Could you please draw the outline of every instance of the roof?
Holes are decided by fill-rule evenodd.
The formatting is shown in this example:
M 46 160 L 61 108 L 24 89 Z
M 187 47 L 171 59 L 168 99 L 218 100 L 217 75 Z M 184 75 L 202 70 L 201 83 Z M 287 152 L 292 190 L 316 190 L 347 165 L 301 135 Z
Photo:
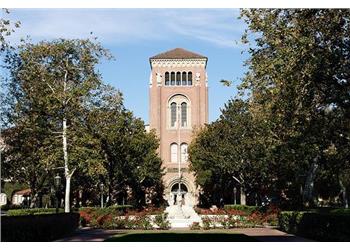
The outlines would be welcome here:
M 22 189 L 24 190 L 17 191 L 13 194 L 18 195 L 23 195 L 27 196 L 30 195 L 31 191 L 31 189 Z
M 182 48 L 176 48 L 171 50 L 170 50 L 156 55 L 149 58 L 152 59 L 206 59 L 208 58 L 204 56 L 190 51 L 186 50 Z

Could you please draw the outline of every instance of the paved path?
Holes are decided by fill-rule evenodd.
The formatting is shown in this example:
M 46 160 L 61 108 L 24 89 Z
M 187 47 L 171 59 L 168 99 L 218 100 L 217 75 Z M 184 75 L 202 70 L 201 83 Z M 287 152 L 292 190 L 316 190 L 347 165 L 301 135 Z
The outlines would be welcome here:
M 285 233 L 276 229 L 266 228 L 238 228 L 236 229 L 230 229 L 229 232 L 235 233 L 239 233 L 256 238 L 258 241 L 269 242 L 311 242 L 311 240 Z M 56 241 L 63 242 L 72 242 L 89 241 L 94 242 L 103 241 L 108 238 L 116 234 L 123 234 L 127 232 L 127 230 L 105 230 L 101 229 L 81 228 L 71 235 L 65 238 Z M 228 230 L 218 229 L 220 230 L 215 230 L 215 232 L 228 232 Z M 187 229 L 174 229 L 174 231 L 178 230 L 192 232 L 193 232 Z M 211 230 L 207 232 L 214 232 L 214 230 Z M 132 232 L 137 232 L 136 230 Z

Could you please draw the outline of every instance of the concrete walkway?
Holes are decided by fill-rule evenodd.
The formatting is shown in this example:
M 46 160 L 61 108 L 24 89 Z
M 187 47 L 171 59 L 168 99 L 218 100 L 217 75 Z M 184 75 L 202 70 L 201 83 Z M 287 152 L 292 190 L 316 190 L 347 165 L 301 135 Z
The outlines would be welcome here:
M 239 233 L 249 236 L 253 237 L 259 241 L 266 242 L 311 242 L 313 241 L 304 238 L 289 234 L 283 232 L 276 229 L 268 228 L 238 228 L 234 229 L 228 229 L 230 230 L 219 229 L 204 231 L 200 232 L 223 232 Z M 114 235 L 119 234 L 124 234 L 128 232 L 128 230 L 106 230 L 100 229 L 82 228 L 79 229 L 70 236 L 64 238 L 56 241 L 61 242 L 96 242 L 103 241 L 108 238 Z M 168 231 L 179 231 L 197 232 L 187 229 L 174 229 Z M 132 230 L 132 232 L 137 232 L 137 230 Z

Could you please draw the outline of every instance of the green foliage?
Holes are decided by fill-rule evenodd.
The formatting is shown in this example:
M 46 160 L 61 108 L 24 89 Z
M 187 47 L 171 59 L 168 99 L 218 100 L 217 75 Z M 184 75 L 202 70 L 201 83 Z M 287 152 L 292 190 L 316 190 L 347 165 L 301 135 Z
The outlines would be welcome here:
M 221 198 L 227 203 L 232 203 L 233 186 L 242 186 L 247 194 L 248 204 L 261 204 L 265 195 L 277 197 L 279 205 L 289 208 L 297 208 L 317 205 L 317 196 L 323 198 L 327 206 L 340 192 L 342 205 L 347 206 L 349 195 L 350 113 L 349 83 L 350 67 L 349 45 L 350 13 L 349 9 L 243 9 L 240 16 L 247 24 L 247 30 L 242 37 L 242 41 L 249 44 L 249 57 L 245 64 L 248 69 L 239 87 L 239 95 L 225 106 L 219 119 L 198 132 L 189 148 L 191 167 L 197 178 L 197 182 L 203 189 L 203 194 L 200 198 L 203 206 L 218 205 Z M 229 81 L 221 81 L 226 85 L 230 85 Z
M 189 158 L 191 165 L 191 170 L 196 174 L 196 181 L 203 189 L 203 193 L 201 197 L 201 206 L 208 206 L 214 204 L 219 205 L 222 197 L 225 203 L 233 203 L 234 193 L 234 189 L 241 186 L 246 193 L 251 196 L 263 189 L 267 189 L 271 178 L 270 164 L 267 158 L 267 146 L 272 143 L 263 136 L 266 132 L 265 124 L 261 123 L 256 123 L 250 111 L 249 103 L 241 100 L 235 99 L 226 104 L 219 119 L 201 130 L 198 131 L 189 148 Z
M 291 233 L 308 238 L 320 241 L 350 241 L 350 232 L 349 228 L 350 218 L 349 214 L 326 213 L 304 212 L 300 212 L 292 211 L 290 212 L 281 212 L 279 216 L 279 225 L 282 230 L 286 232 Z
M 209 230 L 211 228 L 212 224 L 213 224 L 211 219 L 207 216 L 204 216 L 200 219 L 202 219 L 202 226 L 204 230 Z
M 57 213 L 55 208 L 33 208 L 31 209 L 11 209 L 7 211 L 7 215 L 10 216 L 17 216 L 32 215 L 49 214 Z M 64 211 L 63 209 L 59 209 L 59 213 L 65 212 Z
M 19 242 L 28 241 L 32 242 L 36 241 L 52 241 L 60 238 L 72 232 L 78 228 L 79 224 L 79 214 L 75 213 L 62 213 L 58 214 L 47 214 L 41 215 L 19 216 L 2 216 L 1 219 L 1 239 L 6 242 L 8 241 Z
M 304 205 L 313 206 L 316 202 L 315 198 L 317 194 L 327 199 L 336 196 L 339 192 L 338 180 L 350 166 L 348 158 L 349 152 L 349 135 L 350 131 L 349 122 L 349 86 L 347 77 L 350 73 L 349 45 L 348 41 L 350 37 L 349 30 L 350 10 L 312 9 L 247 9 L 241 11 L 241 17 L 246 21 L 248 28 L 243 38 L 249 38 L 253 34 L 249 51 L 250 57 L 246 63 L 249 68 L 240 87 L 242 94 L 248 95 L 252 114 L 255 118 L 257 123 L 266 124 L 265 139 L 274 143 L 266 145 L 268 154 L 261 156 L 268 159 L 275 182 L 273 188 L 283 192 L 285 197 L 296 206 Z M 303 195 L 299 196 L 300 185 L 303 185 Z M 346 192 L 347 187 L 342 187 L 342 192 Z M 348 197 L 345 193 L 343 204 Z
M 0 18 L 0 53 L 4 52 L 7 49 L 11 49 L 11 47 L 9 43 L 6 38 L 10 36 L 14 31 L 15 33 L 15 28 L 19 28 L 21 23 L 18 21 L 14 23 L 9 20 L 4 18 Z M 10 13 L 8 9 L 3 9 L 1 10 L 2 14 L 2 17 L 9 14 Z
M 238 205 L 226 204 L 228 205 L 224 205 L 224 209 L 227 210 L 236 210 L 245 212 L 246 214 L 250 214 L 254 212 L 259 210 L 259 207 L 257 206 Z
M 119 91 L 102 82 L 102 77 L 96 68 L 101 59 L 111 59 L 110 53 L 94 40 L 73 40 L 60 39 L 40 42 L 36 44 L 24 43 L 12 54 L 4 59 L 10 75 L 4 86 L 8 94 L 2 100 L 2 123 L 5 129 L 2 136 L 7 146 L 4 151 L 4 163 L 2 174 L 3 178 L 10 178 L 31 187 L 31 206 L 40 206 L 43 195 L 50 193 L 56 169 L 64 167 L 66 180 L 74 176 L 71 183 L 74 197 L 82 197 L 74 192 L 83 192 L 83 206 L 86 200 L 90 200 L 93 205 L 97 203 L 100 195 L 99 184 L 104 183 L 108 193 L 110 204 L 122 204 L 126 202 L 140 207 L 145 205 L 145 193 L 156 204 L 161 204 L 163 191 L 161 161 L 157 153 L 159 142 L 154 132 L 146 133 L 143 121 L 137 118 L 124 107 L 122 95 Z M 62 137 L 67 138 L 68 148 L 64 150 Z M 66 181 L 66 194 L 70 194 L 70 189 Z M 63 125 L 66 120 L 68 129 Z M 131 200 L 126 200 L 131 193 Z M 63 156 L 66 151 L 69 157 Z

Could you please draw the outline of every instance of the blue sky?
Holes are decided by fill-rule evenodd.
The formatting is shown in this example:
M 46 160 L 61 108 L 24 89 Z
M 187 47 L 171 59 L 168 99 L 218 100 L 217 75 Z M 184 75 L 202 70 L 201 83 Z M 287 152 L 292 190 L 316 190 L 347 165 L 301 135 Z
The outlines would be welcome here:
M 101 63 L 99 69 L 105 81 L 119 89 L 123 93 L 126 107 L 134 112 L 135 116 L 140 117 L 148 124 L 148 86 L 150 70 L 149 57 L 173 48 L 180 47 L 202 54 L 209 58 L 207 67 L 209 82 L 209 121 L 215 121 L 220 114 L 220 110 L 228 100 L 236 95 L 236 85 L 229 87 L 222 86 L 219 80 L 224 79 L 234 80 L 237 84 L 244 73 L 243 63 L 247 57 L 247 53 L 240 54 L 244 48 L 239 42 L 241 35 L 246 27 L 243 21 L 238 19 L 239 9 L 10 9 L 9 19 L 21 21 L 21 28 L 17 30 L 11 38 L 12 42 L 16 42 L 22 37 L 29 35 L 33 41 L 46 40 L 57 38 L 85 38 L 90 37 L 90 31 L 95 35 L 105 48 L 109 49 L 114 56 L 116 60 Z

